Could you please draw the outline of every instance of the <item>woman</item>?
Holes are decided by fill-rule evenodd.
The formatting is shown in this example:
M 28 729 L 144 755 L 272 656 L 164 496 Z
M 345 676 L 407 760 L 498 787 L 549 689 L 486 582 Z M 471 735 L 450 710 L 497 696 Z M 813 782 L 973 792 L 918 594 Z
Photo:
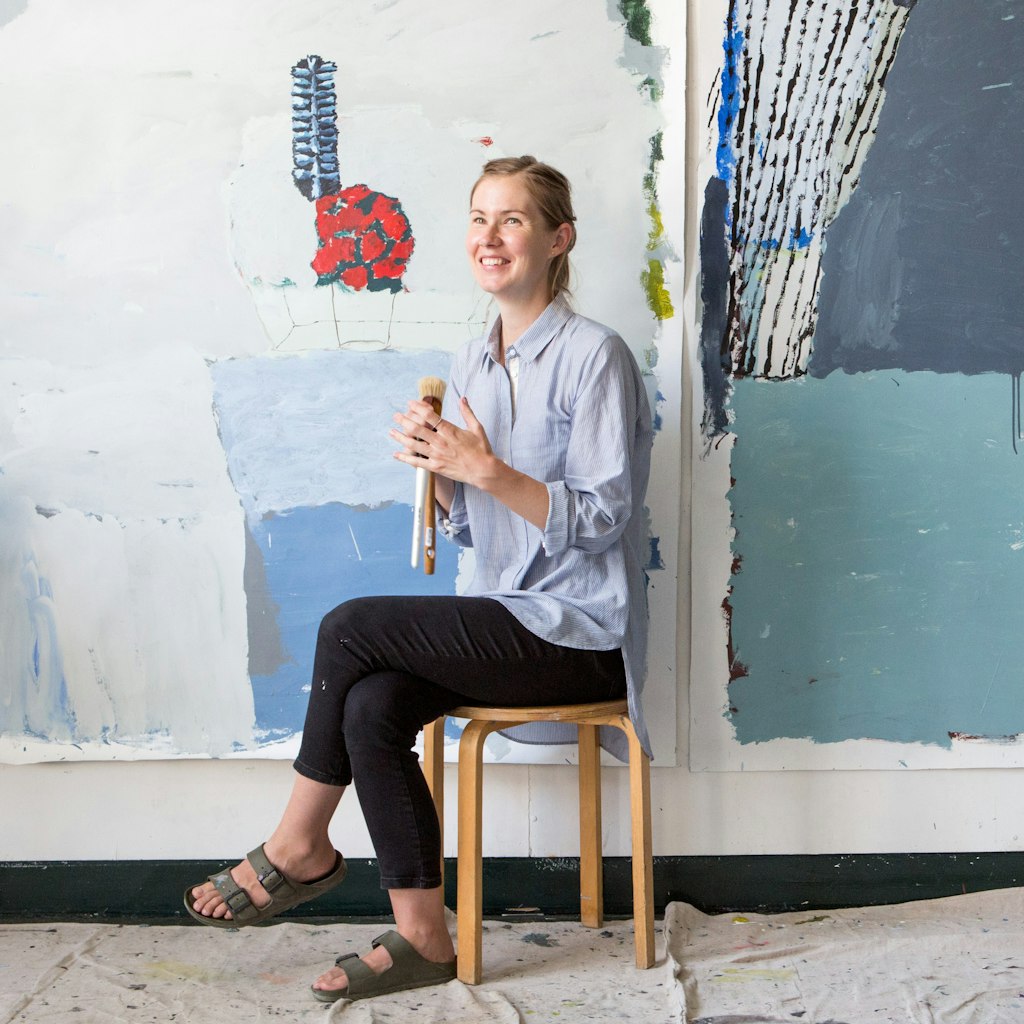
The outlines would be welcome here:
M 292 794 L 272 838 L 238 865 L 185 892 L 185 905 L 195 919 L 224 928 L 257 922 L 330 889 L 344 878 L 344 862 L 328 840 L 328 825 L 346 786 L 354 780 L 397 925 L 364 956 L 344 958 L 312 984 L 317 999 L 357 998 L 442 982 L 455 977 L 454 948 L 445 923 L 438 821 L 412 746 L 422 725 L 460 704 L 530 705 L 587 702 L 620 698 L 641 670 L 645 628 L 641 517 L 652 438 L 649 407 L 639 371 L 623 341 L 612 331 L 573 313 L 566 301 L 568 256 L 576 237 L 568 180 L 532 157 L 490 161 L 472 190 L 466 249 L 477 282 L 494 300 L 500 313 L 489 333 L 456 353 L 441 418 L 426 401 L 412 400 L 392 431 L 399 461 L 437 473 L 437 499 L 443 513 L 442 533 L 476 552 L 475 577 L 466 597 L 369 597 L 345 603 L 323 618 L 317 642 L 312 688 Z

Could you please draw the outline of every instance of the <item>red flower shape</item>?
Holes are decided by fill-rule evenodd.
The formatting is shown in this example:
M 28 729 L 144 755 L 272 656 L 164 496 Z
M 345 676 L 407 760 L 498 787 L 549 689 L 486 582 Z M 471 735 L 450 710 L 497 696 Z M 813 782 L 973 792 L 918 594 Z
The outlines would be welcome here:
M 365 185 L 358 184 L 344 189 L 336 195 L 324 196 L 316 200 L 316 225 L 319 247 L 311 265 L 318 275 L 317 284 L 329 284 L 337 281 L 354 290 L 401 290 L 401 276 L 405 271 L 415 243 L 409 222 L 397 199 L 373 191 Z

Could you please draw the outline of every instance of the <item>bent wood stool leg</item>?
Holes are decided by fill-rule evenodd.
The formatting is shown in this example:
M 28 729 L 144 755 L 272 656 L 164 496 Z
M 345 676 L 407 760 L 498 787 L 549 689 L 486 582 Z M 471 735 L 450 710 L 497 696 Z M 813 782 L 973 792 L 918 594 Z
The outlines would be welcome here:
M 444 872 L 444 728 L 447 716 L 441 716 L 424 727 L 424 753 L 422 767 L 426 782 L 431 794 L 438 820 L 440 833 L 441 867 L 442 879 Z
M 475 985 L 480 983 L 482 975 L 482 757 L 485 737 L 508 723 L 481 720 L 474 720 L 467 723 L 460 741 L 458 803 L 458 862 L 457 919 L 458 979 L 464 983 Z
M 636 965 L 641 969 L 652 968 L 655 958 L 651 811 L 650 804 L 650 760 L 641 745 L 631 721 L 623 715 L 620 726 L 628 738 L 632 829 L 632 863 Z
M 579 757 L 580 872 L 580 905 L 581 921 L 586 927 L 597 928 L 603 927 L 603 878 L 600 755 L 597 726 L 580 723 L 578 727 Z

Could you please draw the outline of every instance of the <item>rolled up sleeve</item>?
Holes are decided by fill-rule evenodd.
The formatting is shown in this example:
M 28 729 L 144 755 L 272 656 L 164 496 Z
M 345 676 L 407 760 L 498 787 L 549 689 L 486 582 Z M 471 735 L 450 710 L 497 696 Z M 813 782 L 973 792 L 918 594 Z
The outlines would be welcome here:
M 462 483 L 456 481 L 451 507 L 446 514 L 441 504 L 437 505 L 439 516 L 438 520 L 440 532 L 450 541 L 462 547 L 472 547 L 472 539 Z
M 593 552 L 604 551 L 620 537 L 633 512 L 631 469 L 631 457 L 637 426 L 638 395 L 626 348 L 618 336 L 611 336 L 596 350 L 582 377 L 585 382 L 575 400 L 572 411 L 572 427 L 566 452 L 564 479 L 548 483 L 549 508 L 543 536 L 543 545 L 547 556 L 554 556 L 571 547 Z

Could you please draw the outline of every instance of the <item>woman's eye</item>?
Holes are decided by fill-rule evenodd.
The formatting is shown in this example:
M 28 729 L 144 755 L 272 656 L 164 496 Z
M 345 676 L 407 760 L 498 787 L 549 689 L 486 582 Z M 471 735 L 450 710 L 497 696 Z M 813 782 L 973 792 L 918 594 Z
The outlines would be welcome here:
M 506 223 L 517 224 L 521 223 L 520 219 L 516 217 L 510 217 L 506 219 Z

